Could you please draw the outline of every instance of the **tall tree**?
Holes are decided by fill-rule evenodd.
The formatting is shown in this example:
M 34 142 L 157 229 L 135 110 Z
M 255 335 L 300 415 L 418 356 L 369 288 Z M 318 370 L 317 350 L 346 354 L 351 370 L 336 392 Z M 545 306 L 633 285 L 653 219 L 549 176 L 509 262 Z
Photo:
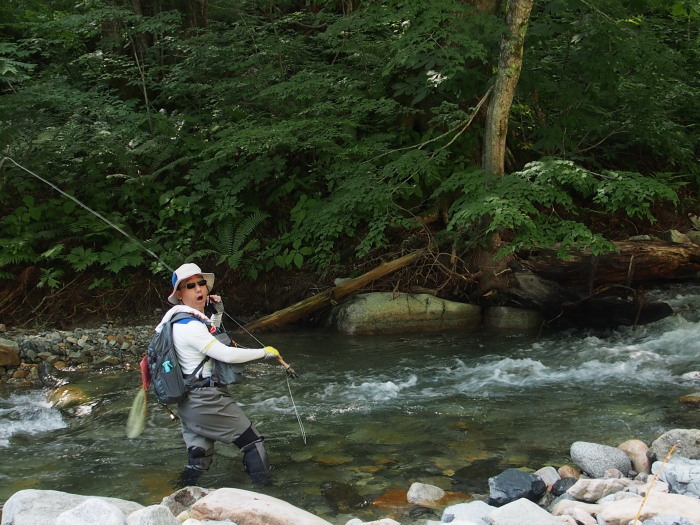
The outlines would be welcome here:
M 507 134 L 509 114 L 522 67 L 524 41 L 530 14 L 534 0 L 510 0 L 506 7 L 506 32 L 503 36 L 501 43 L 498 70 L 488 110 L 484 138 L 482 158 L 482 166 L 486 171 L 500 175 L 504 173 Z

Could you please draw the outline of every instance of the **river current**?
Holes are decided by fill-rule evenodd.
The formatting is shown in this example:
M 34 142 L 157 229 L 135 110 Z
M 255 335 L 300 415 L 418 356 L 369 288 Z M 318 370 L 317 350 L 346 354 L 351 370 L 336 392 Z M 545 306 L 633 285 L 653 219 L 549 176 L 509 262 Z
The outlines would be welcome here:
M 427 335 L 347 336 L 320 330 L 262 334 L 263 343 L 277 347 L 301 377 L 288 380 L 281 367 L 264 362 L 247 366 L 247 383 L 232 387 L 232 394 L 265 436 L 273 468 L 274 484 L 261 490 L 340 525 L 355 516 L 366 520 L 390 517 L 402 520 L 389 509 L 356 504 L 373 501 L 397 489 L 407 490 L 413 482 L 431 483 L 448 490 L 488 494 L 488 478 L 510 467 L 540 468 L 570 463 L 569 448 L 574 441 L 589 441 L 615 446 L 628 439 L 640 439 L 649 445 L 658 435 L 673 428 L 699 428 L 698 409 L 678 403 L 681 395 L 700 391 L 700 337 L 700 285 L 670 286 L 651 291 L 649 299 L 669 302 L 674 315 L 646 326 L 621 328 L 603 333 L 579 331 L 533 334 L 486 331 L 454 332 Z M 91 400 L 67 414 L 50 407 L 44 390 L 0 389 L 0 504 L 18 490 L 32 488 L 115 497 L 153 505 L 174 491 L 170 484 L 187 460 L 178 427 L 151 397 L 145 431 L 136 440 L 124 437 L 128 411 L 141 383 L 139 372 L 107 371 L 73 376 L 71 383 L 81 387 Z M 200 479 L 200 486 L 253 489 L 242 469 L 240 452 L 231 445 L 218 445 L 212 469 Z M 341 496 L 325 494 L 320 487 L 330 481 L 343 488 Z

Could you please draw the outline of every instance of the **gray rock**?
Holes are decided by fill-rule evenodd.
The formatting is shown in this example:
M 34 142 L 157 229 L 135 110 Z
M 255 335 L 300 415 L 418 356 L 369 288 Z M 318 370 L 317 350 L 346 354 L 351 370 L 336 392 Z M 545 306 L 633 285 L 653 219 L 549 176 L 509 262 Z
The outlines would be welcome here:
M 551 466 L 548 466 L 538 469 L 534 474 L 542 478 L 546 484 L 548 488 L 552 488 L 555 483 L 561 479 L 557 469 Z
M 588 502 L 595 502 L 609 495 L 624 491 L 633 485 L 643 485 L 642 483 L 627 479 L 613 478 L 609 479 L 580 479 L 571 487 L 566 492 L 575 499 Z
M 427 507 L 431 507 L 435 506 L 436 502 L 443 498 L 445 495 L 445 491 L 438 487 L 432 485 L 420 483 L 413 483 L 410 487 L 407 494 L 407 501 L 410 503 Z
M 57 517 L 64 512 L 74 508 L 89 499 L 96 499 L 91 497 L 50 490 L 25 489 L 17 492 L 11 496 L 4 505 L 0 525 L 44 525 L 54 523 Z M 138 503 L 114 498 L 100 497 L 99 499 L 116 507 L 126 516 L 144 507 Z
M 194 486 L 189 486 L 181 489 L 170 495 L 163 498 L 161 504 L 168 508 L 173 515 L 177 516 L 192 507 L 197 501 L 212 492 L 209 490 Z
M 692 243 L 691 239 L 685 234 L 677 230 L 670 230 L 662 234 L 662 239 L 673 243 Z
M 569 477 L 562 478 L 553 484 L 551 492 L 554 496 L 560 496 L 566 493 L 568 489 L 574 485 L 578 480 L 575 478 Z
M 652 466 L 652 473 L 655 474 L 660 471 L 659 479 L 668 483 L 671 492 L 698 498 L 700 498 L 700 460 L 693 460 L 681 457 L 673 457 L 668 460 L 665 465 L 660 461 L 655 462 Z
M 73 508 L 65 511 L 58 515 L 53 525 L 126 525 L 126 518 L 120 509 L 114 505 L 98 498 L 90 498 Z
M 152 505 L 139 510 L 131 514 L 127 519 L 127 525 L 179 525 L 179 521 L 168 508 L 163 505 Z
M 516 331 L 523 330 L 527 331 L 540 329 L 545 321 L 544 317 L 540 312 L 520 308 L 506 307 L 491 307 L 484 310 L 483 315 L 483 325 L 487 328 L 503 330 L 512 330 Z
M 579 441 L 572 444 L 570 450 L 570 454 L 572 459 L 581 470 L 594 478 L 603 478 L 607 470 L 615 468 L 626 474 L 631 470 L 632 466 L 630 458 L 619 448 L 593 443 Z
M 665 433 L 653 442 L 650 448 L 651 453 L 660 461 L 663 461 L 674 444 L 677 446 L 674 452 L 674 456 L 680 456 L 691 459 L 700 459 L 700 430 L 696 429 L 674 429 Z
M 447 507 L 443 512 L 441 519 L 443 523 L 454 523 L 458 522 L 461 525 L 486 525 L 485 517 L 497 508 L 482 501 L 477 500 L 471 502 L 458 504 Z
M 522 525 L 526 524 L 549 525 L 562 525 L 559 520 L 531 501 L 526 499 L 520 499 L 509 503 L 495 510 L 486 517 L 486 523 L 489 525 Z
M 695 522 L 687 518 L 679 516 L 657 516 L 644 521 L 643 521 L 642 525 L 697 525 Z
M 309 525 L 331 525 L 331 523 L 291 504 L 266 494 L 231 488 L 220 488 L 197 501 L 191 508 L 191 517 L 201 521 L 209 519 L 229 519 L 237 523 L 292 525 L 300 524 Z
M 522 498 L 532 501 L 539 501 L 546 491 L 546 484 L 539 476 L 511 468 L 494 477 L 488 479 L 488 483 L 490 492 L 490 496 L 488 501 L 489 505 L 499 507 Z

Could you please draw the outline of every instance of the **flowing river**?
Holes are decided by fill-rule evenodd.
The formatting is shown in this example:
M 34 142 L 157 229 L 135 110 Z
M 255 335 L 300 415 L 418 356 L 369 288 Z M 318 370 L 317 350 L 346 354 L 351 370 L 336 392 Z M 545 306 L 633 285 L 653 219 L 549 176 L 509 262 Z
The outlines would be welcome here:
M 367 520 L 388 517 L 402 520 L 389 509 L 361 505 L 397 489 L 407 490 L 413 482 L 431 483 L 446 489 L 487 495 L 489 478 L 507 468 L 569 464 L 569 447 L 575 440 L 590 441 L 615 446 L 633 437 L 649 444 L 661 433 L 673 428 L 698 428 L 698 408 L 681 405 L 678 397 L 700 390 L 700 342 L 700 286 L 676 285 L 652 291 L 650 300 L 664 300 L 672 306 L 675 315 L 649 325 L 603 333 L 571 332 L 538 335 L 482 331 L 425 335 L 349 336 L 317 330 L 262 335 L 264 343 L 276 346 L 301 377 L 288 380 L 281 367 L 261 362 L 247 366 L 248 383 L 231 388 L 234 396 L 264 435 L 273 466 L 274 484 L 261 490 L 340 525 L 353 516 Z M 187 459 L 177 423 L 171 422 L 166 412 L 151 400 L 145 431 L 138 439 L 125 438 L 125 425 L 130 406 L 140 386 L 140 372 L 111 371 L 77 375 L 70 381 L 87 392 L 91 400 L 68 415 L 49 407 L 43 390 L 0 389 L 0 504 L 21 488 L 51 489 L 80 494 L 117 497 L 150 505 L 174 491 L 169 482 L 175 478 Z M 200 486 L 253 489 L 242 469 L 240 452 L 233 446 L 218 445 L 212 469 L 200 479 Z M 335 482 L 330 495 L 320 487 L 326 482 Z

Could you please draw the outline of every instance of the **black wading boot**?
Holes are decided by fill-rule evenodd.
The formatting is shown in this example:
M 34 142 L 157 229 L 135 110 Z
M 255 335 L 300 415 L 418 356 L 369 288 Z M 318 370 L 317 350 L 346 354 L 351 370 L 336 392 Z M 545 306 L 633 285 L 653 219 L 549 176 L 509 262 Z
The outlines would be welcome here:
M 183 488 L 189 486 L 195 486 L 201 476 L 206 470 L 211 461 L 211 458 L 207 458 L 205 450 L 199 447 L 190 447 L 188 450 L 188 464 L 177 479 L 172 482 L 173 488 Z
M 265 486 L 270 484 L 270 470 L 269 459 L 263 443 L 263 437 L 242 447 L 241 450 L 244 454 L 243 461 L 246 473 L 250 476 L 254 486 Z

